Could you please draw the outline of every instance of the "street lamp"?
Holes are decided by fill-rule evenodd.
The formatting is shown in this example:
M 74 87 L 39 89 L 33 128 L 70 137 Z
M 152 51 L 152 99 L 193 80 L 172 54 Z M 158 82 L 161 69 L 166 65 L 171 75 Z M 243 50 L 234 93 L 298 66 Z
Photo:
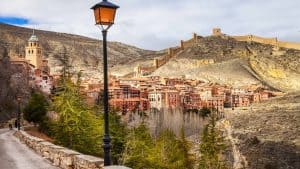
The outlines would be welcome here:
M 103 41 L 103 69 L 104 91 L 103 101 L 104 109 L 104 135 L 103 139 L 104 145 L 103 143 L 104 155 L 104 166 L 108 166 L 111 165 L 110 154 L 110 150 L 111 146 L 110 144 L 111 140 L 109 134 L 109 124 L 108 111 L 109 113 L 108 107 L 109 109 L 108 100 L 108 88 L 107 57 L 107 31 L 114 23 L 114 22 L 116 11 L 116 10 L 120 7 L 106 0 L 101 1 L 103 2 L 98 3 L 91 8 L 94 12 L 96 25 L 100 25 L 102 29 Z
M 18 109 L 17 122 L 17 126 L 18 130 L 20 130 L 20 126 L 21 122 L 20 124 L 21 116 L 21 112 L 20 105 L 21 97 L 19 96 L 17 96 L 18 105 Z

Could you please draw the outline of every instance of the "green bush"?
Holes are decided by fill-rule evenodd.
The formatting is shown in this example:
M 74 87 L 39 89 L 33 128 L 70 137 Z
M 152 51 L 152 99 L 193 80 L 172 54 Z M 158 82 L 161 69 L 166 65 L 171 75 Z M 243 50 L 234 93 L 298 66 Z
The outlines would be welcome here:
M 35 93 L 32 94 L 28 104 L 27 105 L 24 109 L 24 117 L 27 121 L 32 122 L 35 124 L 39 124 L 43 122 L 46 119 L 47 109 L 48 104 L 47 101 L 44 96 L 40 93 L 35 92 Z

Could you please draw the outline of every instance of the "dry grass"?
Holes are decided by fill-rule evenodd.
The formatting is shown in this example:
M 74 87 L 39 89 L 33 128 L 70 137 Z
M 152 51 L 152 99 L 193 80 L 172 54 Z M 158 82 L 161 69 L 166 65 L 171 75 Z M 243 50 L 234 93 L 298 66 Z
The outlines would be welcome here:
M 54 142 L 54 140 L 45 134 L 40 132 L 37 127 L 27 127 L 25 131 L 29 134 L 35 137 L 37 137 L 45 140 L 52 143 Z

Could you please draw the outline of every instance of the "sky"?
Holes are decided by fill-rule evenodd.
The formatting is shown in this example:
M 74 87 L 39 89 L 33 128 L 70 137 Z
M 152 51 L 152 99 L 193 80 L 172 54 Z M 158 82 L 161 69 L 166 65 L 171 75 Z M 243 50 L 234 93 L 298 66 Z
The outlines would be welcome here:
M 114 26 L 109 29 L 108 40 L 112 41 L 116 41 L 136 46 L 140 48 L 154 50 L 159 50 L 178 45 L 180 40 L 189 40 L 194 32 L 203 36 L 211 35 L 211 29 L 215 27 L 221 28 L 223 32 L 229 35 L 237 35 L 252 34 L 267 37 L 277 37 L 281 40 L 288 41 L 300 42 L 300 24 L 299 20 L 300 14 L 300 0 L 112 0 L 112 2 L 120 6 L 118 10 Z M 82 35 L 98 39 L 102 38 L 100 29 L 94 25 L 94 20 L 93 11 L 89 8 L 101 0 L 0 0 L 0 22 L 38 29 Z

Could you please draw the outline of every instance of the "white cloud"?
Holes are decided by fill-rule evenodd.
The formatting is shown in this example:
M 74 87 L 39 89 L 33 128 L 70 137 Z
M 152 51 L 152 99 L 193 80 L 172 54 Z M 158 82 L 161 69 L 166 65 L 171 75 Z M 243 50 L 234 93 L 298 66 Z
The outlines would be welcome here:
M 122 1 L 114 0 L 113 2 L 121 6 L 117 15 L 116 25 L 110 29 L 109 36 L 109 40 L 119 41 L 147 49 L 162 49 L 170 46 L 177 45 L 180 39 L 189 39 L 194 31 L 202 35 L 208 35 L 213 27 L 221 27 L 226 34 L 243 34 L 250 33 L 269 37 L 277 36 L 281 39 L 286 40 L 300 41 L 300 26 L 297 20 L 300 15 L 298 8 L 300 5 L 300 1 L 292 0 L 267 0 L 263 1 L 259 0 L 209 0 L 188 0 L 184 1 L 180 0 L 130 0 Z M 99 29 L 94 26 L 94 21 L 93 14 L 90 7 L 101 0 L 5 0 L 1 0 L 0 5 L 0 16 L 14 16 L 27 18 L 31 21 L 28 27 L 34 26 L 39 29 L 43 29 L 61 32 L 73 33 L 93 37 L 99 39 L 101 36 Z

